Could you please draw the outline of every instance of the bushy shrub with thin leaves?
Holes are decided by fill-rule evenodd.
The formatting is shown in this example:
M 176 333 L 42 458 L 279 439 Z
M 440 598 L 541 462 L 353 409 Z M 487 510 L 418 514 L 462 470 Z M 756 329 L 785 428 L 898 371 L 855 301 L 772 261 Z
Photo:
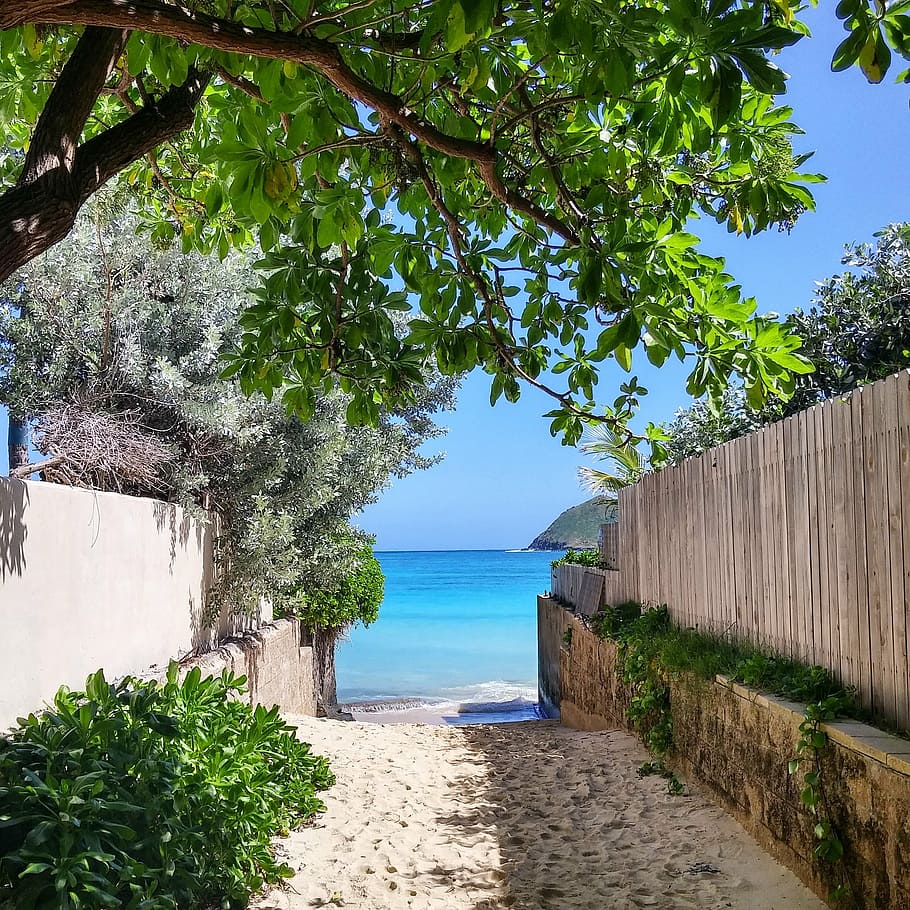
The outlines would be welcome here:
M 335 782 L 325 759 L 313 755 L 280 717 L 277 709 L 252 708 L 239 699 L 246 679 L 229 674 L 203 679 L 197 667 L 179 682 L 175 663 L 171 665 L 165 685 L 128 678 L 110 685 L 100 670 L 88 678 L 85 692 L 59 691 L 50 710 L 24 718 L 7 739 L 0 739 L 0 907 L 21 910 L 124 908 L 128 910 L 179 910 L 217 905 L 227 908 L 246 906 L 251 892 L 293 874 L 274 857 L 269 840 L 325 809 L 316 794 Z
M 332 587 L 298 592 L 296 602 L 291 605 L 286 601 L 276 609 L 280 615 L 300 617 L 309 630 L 337 630 L 340 634 L 358 622 L 368 626 L 377 620 L 384 593 L 384 574 L 371 546 L 364 546 L 355 555 L 357 562 L 350 572 Z

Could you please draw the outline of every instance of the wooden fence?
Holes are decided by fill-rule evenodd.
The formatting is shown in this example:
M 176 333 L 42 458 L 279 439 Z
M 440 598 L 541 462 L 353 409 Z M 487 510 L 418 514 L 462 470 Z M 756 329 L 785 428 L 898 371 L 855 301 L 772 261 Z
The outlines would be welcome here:
M 867 707 L 906 726 L 910 725 L 910 672 L 908 668 L 908 601 L 910 597 L 910 372 L 905 371 L 714 449 L 674 467 L 651 475 L 620 493 L 619 564 L 618 581 L 604 584 L 604 600 L 610 602 L 610 590 L 646 602 L 666 603 L 678 623 L 723 632 L 754 641 L 793 658 L 826 666 L 857 691 Z
M 619 553 L 619 527 L 617 522 L 601 524 L 599 534 L 599 550 L 601 562 L 605 568 L 613 570 L 618 569 Z

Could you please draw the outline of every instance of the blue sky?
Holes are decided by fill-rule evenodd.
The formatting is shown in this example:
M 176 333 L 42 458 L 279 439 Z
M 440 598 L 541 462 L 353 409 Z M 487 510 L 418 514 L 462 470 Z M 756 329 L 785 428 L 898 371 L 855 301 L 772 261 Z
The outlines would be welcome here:
M 798 144 L 798 151 L 817 151 L 810 168 L 828 175 L 829 183 L 814 187 L 818 212 L 803 216 L 790 235 L 772 232 L 748 239 L 728 234 L 722 227 L 704 222 L 695 226 L 707 252 L 727 257 L 729 270 L 764 311 L 786 312 L 810 302 L 815 282 L 838 271 L 844 242 L 871 240 L 874 232 L 889 222 L 910 219 L 910 193 L 905 160 L 910 143 L 910 86 L 868 85 L 859 70 L 833 75 L 828 68 L 831 54 L 844 33 L 828 4 L 807 14 L 814 36 L 785 51 L 778 61 L 792 76 L 785 101 L 795 109 L 794 120 L 807 131 Z M 577 483 L 578 452 L 551 438 L 543 413 L 553 407 L 548 397 L 529 388 L 518 404 L 488 405 L 488 377 L 479 372 L 468 377 L 460 393 L 457 411 L 440 418 L 451 432 L 429 450 L 446 450 L 447 457 L 440 466 L 397 482 L 356 521 L 376 536 L 379 549 L 490 549 L 526 546 L 561 510 L 586 498 Z M 632 369 L 651 391 L 642 408 L 642 419 L 660 421 L 688 402 L 684 389 L 684 368 L 669 363 L 660 371 L 638 363 Z M 603 371 L 600 389 L 607 400 L 626 375 L 617 367 Z M 0 471 L 6 474 L 6 446 L 0 444 Z M 0 432 L 5 442 L 7 420 L 1 415 Z

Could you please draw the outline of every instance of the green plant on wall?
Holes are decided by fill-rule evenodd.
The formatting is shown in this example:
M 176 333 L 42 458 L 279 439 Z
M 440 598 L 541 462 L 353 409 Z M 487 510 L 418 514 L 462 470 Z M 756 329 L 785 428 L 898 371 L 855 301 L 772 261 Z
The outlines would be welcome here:
M 613 639 L 617 644 L 621 680 L 630 688 L 631 698 L 626 712 L 630 723 L 640 734 L 645 744 L 657 759 L 664 756 L 672 747 L 672 718 L 670 710 L 668 675 L 660 660 L 661 633 L 669 627 L 669 615 L 665 606 L 643 612 L 640 604 L 631 602 L 608 608 L 593 617 L 592 626 L 599 637 Z
M 827 866 L 837 882 L 830 894 L 831 899 L 840 901 L 852 897 L 854 893 L 846 878 L 846 871 L 841 862 L 844 854 L 844 845 L 831 818 L 824 782 L 822 757 L 830 742 L 828 734 L 820 727 L 823 723 L 834 719 L 850 707 L 851 701 L 840 695 L 831 695 L 806 707 L 805 717 L 799 728 L 800 737 L 797 743 L 796 756 L 789 761 L 788 770 L 792 776 L 803 770 L 802 786 L 800 790 L 800 802 L 815 819 L 813 830 L 816 841 L 814 856 L 818 862 Z
M 631 621 L 614 620 L 615 624 L 622 679 L 630 688 L 632 695 L 627 711 L 629 719 L 653 755 L 660 757 L 666 755 L 671 750 L 673 739 L 673 723 L 670 702 L 669 675 L 660 660 L 659 644 L 661 631 L 669 626 L 669 615 L 665 606 L 639 614 L 638 618 Z M 625 615 L 631 617 L 631 609 Z
M 616 642 L 620 677 L 631 693 L 627 717 L 655 758 L 642 766 L 639 773 L 669 776 L 670 792 L 678 790 L 663 760 L 673 747 L 673 724 L 669 685 L 671 677 L 686 673 L 703 680 L 713 680 L 720 673 L 749 686 L 807 704 L 796 755 L 789 765 L 790 774 L 804 771 L 800 800 L 814 818 L 815 858 L 827 866 L 836 883 L 831 895 L 842 899 L 850 893 L 841 859 L 844 848 L 827 808 L 820 758 L 829 738 L 819 725 L 840 715 L 860 715 L 853 693 L 839 684 L 823 666 L 805 666 L 743 642 L 673 626 L 666 606 L 645 610 L 635 601 L 607 607 L 590 619 L 595 635 Z
M 566 564 L 596 568 L 601 566 L 601 557 L 599 551 L 594 549 L 586 550 L 572 550 L 570 549 L 561 557 L 551 562 L 551 566 L 555 567 Z

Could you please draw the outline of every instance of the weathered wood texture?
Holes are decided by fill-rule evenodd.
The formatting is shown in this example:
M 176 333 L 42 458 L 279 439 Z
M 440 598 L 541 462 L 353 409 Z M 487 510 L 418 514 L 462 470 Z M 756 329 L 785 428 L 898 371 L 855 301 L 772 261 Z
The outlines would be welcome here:
M 605 568 L 614 570 L 619 568 L 619 526 L 616 522 L 600 524 L 599 539 L 599 550 L 601 560 Z
M 748 639 L 793 658 L 823 665 L 856 688 L 866 707 L 905 726 L 910 725 L 910 666 L 908 662 L 908 601 L 910 597 L 910 372 L 904 371 L 839 399 L 835 399 L 643 479 L 619 494 L 620 546 L 618 584 L 606 584 L 605 602 L 628 598 L 667 604 L 678 623 Z M 553 584 L 553 592 L 567 603 L 577 603 L 560 579 Z

